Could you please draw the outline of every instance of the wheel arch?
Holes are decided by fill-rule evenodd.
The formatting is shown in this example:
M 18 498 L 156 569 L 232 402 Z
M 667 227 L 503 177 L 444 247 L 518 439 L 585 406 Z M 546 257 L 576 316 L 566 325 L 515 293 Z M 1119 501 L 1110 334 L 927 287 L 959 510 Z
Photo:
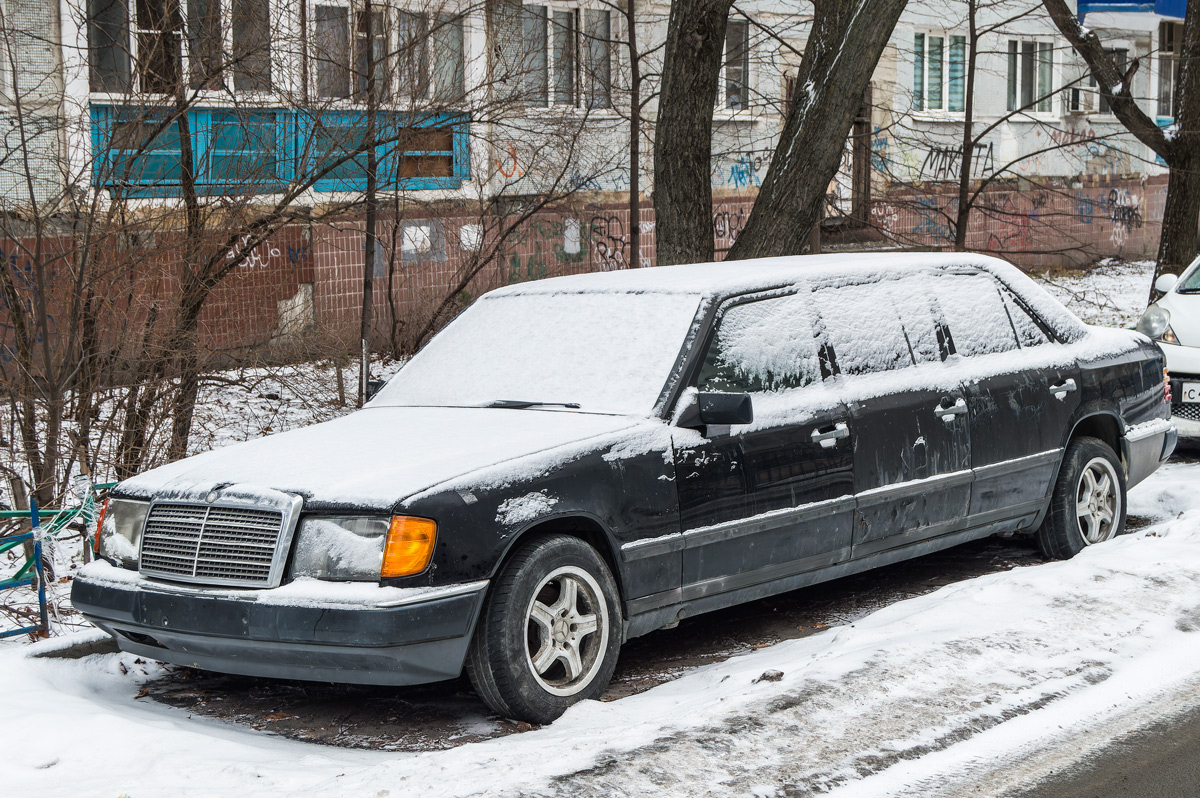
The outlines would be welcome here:
M 1081 436 L 1087 436 L 1094 437 L 1106 443 L 1124 464 L 1126 459 L 1121 446 L 1123 425 L 1118 415 L 1110 410 L 1097 410 L 1077 420 L 1068 437 L 1065 444 Z
M 493 581 L 521 546 L 535 538 L 558 534 L 577 538 L 591 546 L 609 567 L 617 586 L 620 601 L 624 601 L 625 593 L 623 575 L 620 568 L 619 547 L 606 525 L 598 517 L 583 511 L 569 511 L 537 519 L 527 524 L 511 537 L 497 561 L 491 575 Z

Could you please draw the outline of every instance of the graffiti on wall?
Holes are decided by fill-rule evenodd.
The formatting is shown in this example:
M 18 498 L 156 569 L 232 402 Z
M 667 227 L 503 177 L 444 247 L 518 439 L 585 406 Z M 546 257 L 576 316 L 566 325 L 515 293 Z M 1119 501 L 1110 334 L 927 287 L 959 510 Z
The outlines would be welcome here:
M 269 260 L 280 258 L 281 250 L 270 241 L 259 243 L 247 252 L 246 248 L 253 236 L 247 235 L 242 235 L 238 244 L 227 252 L 226 260 L 234 260 L 241 254 L 245 253 L 241 266 L 248 269 L 259 268 L 267 268 L 271 265 Z
M 745 226 L 748 218 L 748 206 L 740 205 L 717 205 L 713 215 L 713 231 L 717 250 L 728 250 L 736 241 L 738 236 Z
M 964 150 L 960 147 L 934 147 L 929 149 L 918 172 L 919 178 L 931 180 L 959 179 Z M 971 176 L 977 178 L 989 177 L 995 170 L 994 153 L 994 145 L 990 143 L 978 143 L 974 146 L 971 164 Z
M 731 153 L 718 159 L 712 171 L 712 182 L 714 187 L 755 188 L 760 186 L 768 168 L 773 154 L 773 150 L 766 149 L 762 150 L 749 150 Z

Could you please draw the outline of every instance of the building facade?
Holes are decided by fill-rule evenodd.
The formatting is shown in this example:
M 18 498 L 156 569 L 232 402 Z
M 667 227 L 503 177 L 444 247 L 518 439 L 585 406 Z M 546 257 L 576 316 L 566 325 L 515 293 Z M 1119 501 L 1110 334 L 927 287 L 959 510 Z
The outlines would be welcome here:
M 135 213 L 176 205 L 189 192 L 236 220 L 265 208 L 315 220 L 282 225 L 273 240 L 258 244 L 230 279 L 256 285 L 254 298 L 237 298 L 246 334 L 229 334 L 231 314 L 211 309 L 210 335 L 226 348 L 278 339 L 289 329 L 355 329 L 363 263 L 362 213 L 353 210 L 374 174 L 384 221 L 375 262 L 377 323 L 402 336 L 493 285 L 575 271 L 628 267 L 635 228 L 641 233 L 641 263 L 653 263 L 653 132 L 669 3 L 592 0 L 58 0 L 58 20 L 35 19 L 33 0 L 2 0 L 31 32 L 44 23 L 59 26 L 60 52 L 20 59 L 58 94 L 55 168 L 37 170 L 61 192 L 67 184 Z M 938 248 L 953 244 L 964 163 L 963 127 L 971 121 L 968 245 L 1030 267 L 1077 263 L 1111 255 L 1143 257 L 1153 253 L 1165 192 L 1165 168 L 1111 114 L 1084 67 L 1035 0 L 931 0 L 910 5 L 893 33 L 860 108 L 839 173 L 830 185 L 826 224 L 832 242 Z M 729 22 L 714 113 L 712 174 L 714 238 L 719 257 L 737 239 L 775 149 L 812 22 L 810 9 L 762 1 L 739 4 Z M 1163 126 L 1171 125 L 1184 0 L 1079 4 L 1078 11 L 1120 62 L 1140 61 L 1133 92 Z M 630 140 L 639 138 L 643 210 L 636 220 L 629 215 Z M 635 132 L 628 113 L 636 90 L 645 120 Z M 645 80 L 631 86 L 634 60 Z M 632 23 L 639 48 L 628 45 Z

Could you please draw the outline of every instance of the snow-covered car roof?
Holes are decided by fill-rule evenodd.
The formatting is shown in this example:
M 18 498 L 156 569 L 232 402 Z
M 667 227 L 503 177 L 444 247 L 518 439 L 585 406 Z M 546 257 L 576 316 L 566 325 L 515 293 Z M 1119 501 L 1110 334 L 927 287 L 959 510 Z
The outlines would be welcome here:
M 793 256 L 656 267 L 573 275 L 511 285 L 490 292 L 484 297 L 493 298 L 520 295 L 586 293 L 678 293 L 714 298 L 786 286 L 801 282 L 838 278 L 853 282 L 878 280 L 901 273 L 938 267 L 968 267 L 991 273 L 1019 294 L 1023 300 L 1049 324 L 1063 341 L 1074 341 L 1086 333 L 1086 327 L 1078 318 L 1018 269 L 998 258 L 970 253 L 857 253 Z
M 969 266 L 995 272 L 998 268 L 1013 269 L 997 258 L 964 253 L 851 253 L 820 255 L 794 256 L 654 267 L 572 275 L 512 285 L 492 291 L 492 295 L 563 293 L 601 291 L 680 293 L 711 295 L 737 293 L 786 285 L 802 280 L 836 275 L 863 279 L 885 272 L 890 273 L 934 266 Z

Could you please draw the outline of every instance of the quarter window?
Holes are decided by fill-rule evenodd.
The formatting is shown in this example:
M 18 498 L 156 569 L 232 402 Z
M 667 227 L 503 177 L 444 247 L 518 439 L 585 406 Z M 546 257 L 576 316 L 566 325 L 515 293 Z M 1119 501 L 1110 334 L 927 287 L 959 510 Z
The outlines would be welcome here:
M 1007 290 L 1002 290 L 1002 296 L 1005 307 L 1009 315 L 1019 342 L 1022 348 L 1040 345 L 1049 342 L 1049 339 L 1041 326 L 1031 315 L 1027 309 Z
M 734 305 L 726 310 L 719 321 L 716 333 L 706 353 L 698 380 L 699 390 L 722 392 L 776 392 L 802 387 L 821 380 L 821 371 L 810 306 L 804 296 L 791 295 Z

